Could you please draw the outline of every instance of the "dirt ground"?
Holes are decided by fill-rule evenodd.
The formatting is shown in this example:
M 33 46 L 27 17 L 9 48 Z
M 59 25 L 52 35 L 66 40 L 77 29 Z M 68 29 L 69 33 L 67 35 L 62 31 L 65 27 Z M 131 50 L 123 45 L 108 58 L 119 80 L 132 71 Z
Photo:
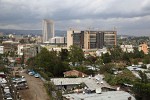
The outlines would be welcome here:
M 21 75 L 25 76 L 26 79 L 29 87 L 29 89 L 21 90 L 19 90 L 19 91 L 21 95 L 24 100 L 50 100 L 43 85 L 43 81 L 39 78 L 35 78 L 34 76 L 30 76 L 27 74 L 23 72 L 19 74 L 21 74 Z

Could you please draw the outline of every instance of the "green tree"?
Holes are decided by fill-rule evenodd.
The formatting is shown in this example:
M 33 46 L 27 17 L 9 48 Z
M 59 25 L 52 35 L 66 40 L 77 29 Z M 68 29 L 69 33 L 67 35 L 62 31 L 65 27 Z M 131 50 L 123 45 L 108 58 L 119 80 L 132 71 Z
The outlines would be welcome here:
M 49 74 L 49 77 L 54 76 L 55 78 L 55 76 L 59 77 L 63 76 L 63 72 L 69 69 L 68 66 L 68 64 L 64 62 L 62 62 L 60 57 L 58 56 L 56 51 L 49 51 L 45 48 L 42 48 L 41 52 L 37 55 L 35 59 L 36 61 L 36 66 L 37 68 L 41 68 L 48 76 Z
M 110 57 L 109 53 L 104 53 L 106 54 L 102 54 L 102 59 L 104 63 L 110 63 L 111 61 L 111 55 Z
M 150 84 L 146 74 L 141 71 L 139 71 L 139 74 L 141 78 L 140 81 L 135 82 L 133 87 L 133 91 L 137 100 L 149 100 L 150 96 Z
M 122 49 L 118 46 L 115 47 L 111 49 L 110 50 L 111 57 L 112 61 L 116 62 L 117 61 L 119 60 L 119 62 L 122 58 Z
M 143 58 L 144 56 L 144 52 L 143 51 L 139 51 L 138 48 L 134 48 L 133 58 L 135 59 L 136 58 Z
M 73 46 L 70 46 L 69 57 L 70 62 L 71 61 L 74 66 L 75 66 L 75 62 L 76 63 L 82 64 L 82 62 L 84 59 L 84 54 L 83 50 L 79 47 L 75 45 L 71 45 Z
M 61 49 L 61 52 L 59 52 L 59 56 L 60 56 L 62 61 L 67 61 L 68 59 L 69 53 L 67 49 Z

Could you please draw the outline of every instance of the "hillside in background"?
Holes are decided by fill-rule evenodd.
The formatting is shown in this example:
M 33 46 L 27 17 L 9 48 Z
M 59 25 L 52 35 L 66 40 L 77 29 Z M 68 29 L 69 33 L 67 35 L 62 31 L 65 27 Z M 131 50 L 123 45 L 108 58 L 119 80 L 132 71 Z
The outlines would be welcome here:
M 5 34 L 15 34 L 26 35 L 30 35 L 28 34 L 33 35 L 42 35 L 42 30 L 21 30 L 7 29 L 0 29 L 0 32 L 3 32 Z M 59 30 L 55 30 L 55 36 L 66 36 L 66 31 Z

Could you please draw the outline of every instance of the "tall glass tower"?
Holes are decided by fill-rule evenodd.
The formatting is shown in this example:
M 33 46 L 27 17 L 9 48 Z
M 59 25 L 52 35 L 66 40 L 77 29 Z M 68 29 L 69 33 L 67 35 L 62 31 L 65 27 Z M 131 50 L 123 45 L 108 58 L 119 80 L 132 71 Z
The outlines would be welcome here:
M 52 20 L 44 19 L 42 23 L 43 28 L 42 32 L 43 30 L 43 42 L 45 42 L 50 41 L 48 40 L 54 37 L 54 21 Z

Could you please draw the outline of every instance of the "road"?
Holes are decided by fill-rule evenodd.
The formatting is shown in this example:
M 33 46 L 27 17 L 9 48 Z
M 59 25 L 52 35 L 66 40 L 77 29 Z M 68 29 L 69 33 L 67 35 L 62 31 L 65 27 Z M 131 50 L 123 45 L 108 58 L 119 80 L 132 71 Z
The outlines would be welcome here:
M 44 85 L 43 87 L 43 82 L 40 78 L 36 78 L 33 76 L 29 76 L 29 75 L 25 73 L 21 73 L 21 75 L 25 76 L 26 79 L 29 87 L 29 89 L 21 90 L 19 92 L 24 100 L 50 100 L 48 95 L 47 94 Z

